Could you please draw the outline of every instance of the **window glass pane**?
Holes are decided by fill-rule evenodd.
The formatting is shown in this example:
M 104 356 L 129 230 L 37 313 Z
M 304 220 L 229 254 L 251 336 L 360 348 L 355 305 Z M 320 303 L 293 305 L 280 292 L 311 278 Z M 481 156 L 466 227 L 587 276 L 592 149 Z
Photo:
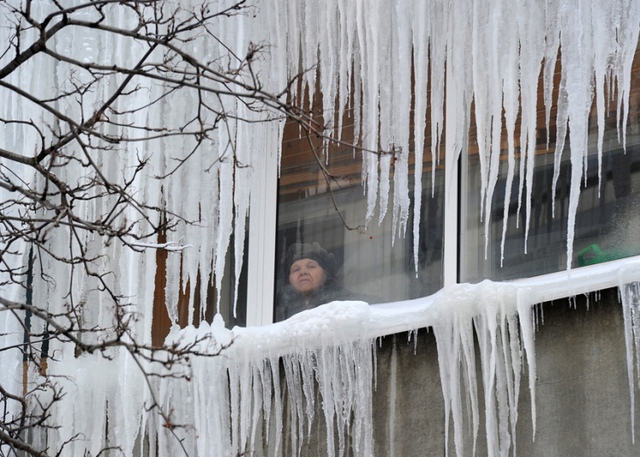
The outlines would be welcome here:
M 531 210 L 526 255 L 524 250 L 526 221 L 525 196 L 520 200 L 521 208 L 518 214 L 518 198 L 520 159 L 516 158 L 516 175 L 511 193 L 503 261 L 501 267 L 501 249 L 507 169 L 507 150 L 505 141 L 498 182 L 492 203 L 491 220 L 487 254 L 485 259 L 485 225 L 480 219 L 480 166 L 472 127 L 469 145 L 468 166 L 464 173 L 467 187 L 462 197 L 461 276 L 462 282 L 476 282 L 483 279 L 504 280 L 534 276 L 567 269 L 567 219 L 571 168 L 569 141 L 565 142 L 554 203 L 551 192 L 554 172 L 554 154 L 556 147 L 555 104 L 552 109 L 550 130 L 546 132 L 544 106 L 539 101 L 537 146 L 533 176 Z M 597 114 L 594 103 L 589 123 L 589 151 L 586 177 L 583 181 L 576 218 L 572 268 L 628 256 L 640 254 L 640 239 L 636 236 L 634 207 L 640 200 L 640 60 L 636 53 L 631 91 L 625 152 L 617 128 L 617 102 L 614 95 L 607 108 L 601 185 L 598 178 L 597 135 L 598 131 Z M 539 84 L 539 99 L 542 100 L 542 79 Z M 557 73 L 555 101 L 559 79 Z
M 172 325 L 176 323 L 183 328 L 193 322 L 197 324 L 203 318 L 211 324 L 216 313 L 220 313 L 223 318 L 227 328 L 246 325 L 247 281 L 247 246 L 249 242 L 245 241 L 244 259 L 238 286 L 238 297 L 234 311 L 235 278 L 235 258 L 233 254 L 233 236 L 226 257 L 224 275 L 222 279 L 222 286 L 219 297 L 221 301 L 217 309 L 218 295 L 215 285 L 215 278 L 212 272 L 204 288 L 201 282 L 201 275 L 197 276 L 195 284 L 193 288 L 195 295 L 191 301 L 192 284 L 190 279 L 182 288 L 178 297 L 177 310 L 177 322 L 171 322 L 165 303 L 166 269 L 168 251 L 158 249 L 156 253 L 156 271 L 154 305 L 152 329 L 152 340 L 155 345 L 160 345 L 169 333 Z M 166 232 L 161 232 L 158 239 L 159 244 L 166 243 Z M 206 293 L 206 300 L 202 299 Z
M 438 165 L 432 194 L 431 155 L 426 150 L 423 171 L 423 187 L 418 268 L 417 276 L 414 264 L 412 220 L 408 220 L 408 228 L 404 237 L 392 239 L 392 207 L 383 222 L 378 226 L 377 215 L 367 228 L 364 227 L 367 205 L 361 181 L 362 158 L 361 151 L 343 144 L 353 141 L 353 130 L 348 121 L 342 135 L 343 145 L 331 145 L 328 149 L 328 157 L 324 154 L 321 139 L 308 137 L 292 122 L 286 127 L 279 187 L 277 249 L 275 320 L 281 320 L 301 310 L 335 299 L 359 299 L 372 303 L 386 302 L 425 296 L 442 288 L 442 251 L 444 160 Z M 284 264 L 289 248 L 300 243 L 317 243 L 335 258 L 335 280 L 326 290 L 316 289 L 316 294 L 308 301 L 289 281 L 289 263 Z M 411 176 L 415 166 L 410 163 Z M 413 189 L 412 177 L 409 189 Z
M 248 256 L 250 255 L 248 247 L 248 237 L 245 237 L 244 248 L 244 256 L 240 275 L 237 287 L 237 297 L 235 297 L 236 290 L 235 277 L 236 261 L 235 259 L 234 248 L 235 235 L 232 234 L 229 247 L 226 255 L 224 275 L 222 279 L 222 288 L 220 292 L 220 300 L 219 307 L 217 312 L 221 314 L 227 328 L 232 328 L 235 326 L 246 326 L 247 298 L 247 284 Z M 216 291 L 214 286 L 215 278 L 212 276 L 209 286 L 209 290 L 206 309 L 205 310 L 205 317 L 208 322 L 212 322 L 216 307 L 217 297 Z M 247 218 L 246 227 L 249 227 L 249 218 Z

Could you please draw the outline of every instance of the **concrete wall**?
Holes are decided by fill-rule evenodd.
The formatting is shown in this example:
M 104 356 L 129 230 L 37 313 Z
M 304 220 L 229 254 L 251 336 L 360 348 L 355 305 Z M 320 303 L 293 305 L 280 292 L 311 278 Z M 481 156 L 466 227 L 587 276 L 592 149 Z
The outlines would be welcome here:
M 574 456 L 579 457 L 640 456 L 640 390 L 636 387 L 635 427 L 636 445 L 632 442 L 630 400 L 622 309 L 615 289 L 600 292 L 598 300 L 593 296 L 547 303 L 542 306 L 535 345 L 537 369 L 536 389 L 537 432 L 533 435 L 527 366 L 523 373 L 519 399 L 516 450 L 516 456 Z M 377 387 L 374 394 L 374 432 L 376 456 L 446 456 L 444 404 L 438 367 L 437 344 L 434 335 L 423 329 L 410 342 L 407 333 L 383 338 L 377 354 Z M 480 404 L 481 421 L 476 456 L 488 455 L 483 421 L 484 407 Z M 472 455 L 471 433 L 467 427 L 464 455 Z M 456 455 L 453 445 L 453 426 L 451 426 L 448 448 L 451 456 Z

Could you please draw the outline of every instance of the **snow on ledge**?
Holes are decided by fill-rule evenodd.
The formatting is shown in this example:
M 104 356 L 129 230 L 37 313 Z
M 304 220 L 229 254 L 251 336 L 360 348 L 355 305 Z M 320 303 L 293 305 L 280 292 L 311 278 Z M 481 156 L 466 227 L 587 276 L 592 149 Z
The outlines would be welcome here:
M 356 301 L 334 302 L 295 315 L 285 321 L 261 327 L 235 327 L 232 331 L 237 343 L 241 345 L 244 338 L 248 344 L 271 348 L 269 352 L 286 351 L 286 347 L 296 347 L 302 344 L 312 346 L 332 341 L 337 343 L 349 339 L 373 338 L 432 326 L 446 315 L 454 313 L 471 317 L 480 313 L 480 308 L 489 306 L 498 298 L 506 305 L 505 312 L 517 312 L 518 306 L 522 309 L 553 300 L 572 297 L 614 287 L 640 280 L 640 255 L 570 270 L 535 277 L 504 282 L 483 281 L 477 284 L 458 284 L 446 287 L 434 294 L 423 298 L 371 305 Z

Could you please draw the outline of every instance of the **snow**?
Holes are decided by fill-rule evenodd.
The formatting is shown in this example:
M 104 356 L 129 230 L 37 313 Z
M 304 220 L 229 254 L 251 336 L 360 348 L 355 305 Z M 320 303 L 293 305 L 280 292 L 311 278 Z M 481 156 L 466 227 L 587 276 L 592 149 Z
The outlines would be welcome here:
M 410 196 L 408 164 L 425 156 L 422 143 L 410 152 L 411 135 L 422 140 L 430 117 L 432 169 L 438 164 L 444 125 L 455 125 L 445 158 L 447 173 L 455 173 L 464 153 L 473 100 L 480 155 L 484 223 L 488 228 L 492 197 L 498 173 L 503 116 L 508 140 L 508 188 L 515 177 L 515 119 L 521 115 L 519 195 L 524 195 L 527 230 L 529 221 L 535 148 L 538 77 L 542 71 L 548 124 L 556 59 L 563 60 L 556 123 L 558 127 L 553 188 L 554 192 L 566 137 L 570 146 L 571 182 L 566 258 L 572 258 L 575 217 L 586 166 L 588 113 L 596 101 L 600 165 L 606 93 L 617 93 L 618 127 L 624 144 L 628 117 L 631 68 L 640 29 L 640 2 L 634 0 L 596 1 L 425 1 L 388 3 L 383 1 L 301 1 L 260 0 L 252 15 L 219 19 L 220 38 L 234 55 L 244 56 L 255 42 L 271 45 L 251 65 L 266 91 L 279 92 L 290 77 L 306 70 L 301 80 L 312 89 L 319 83 L 323 93 L 322 115 L 329 125 L 341 120 L 349 102 L 364 150 L 384 153 L 364 153 L 362 174 L 367 200 L 367 223 L 393 217 L 394 236 L 402 236 L 413 216 L 414 259 L 418 259 L 421 183 L 416 180 Z M 179 455 L 186 447 L 195 455 L 234 455 L 261 445 L 262 430 L 273 431 L 268 447 L 274 453 L 286 446 L 295 450 L 308 435 L 318 406 L 314 388 L 319 390 L 323 420 L 329 427 L 328 448 L 342 456 L 350 434 L 359 456 L 372 454 L 372 391 L 377 337 L 431 326 L 437 338 L 447 424 L 452 423 L 456 453 L 462 455 L 463 398 L 470 404 L 474 434 L 479 433 L 478 387 L 490 406 L 484 416 L 490 455 L 500 455 L 513 446 L 522 363 L 528 363 L 530 396 L 535 400 L 535 351 L 532 307 L 539 303 L 611 287 L 621 288 L 633 415 L 639 358 L 638 284 L 640 267 L 633 258 L 577 270 L 571 268 L 555 274 L 506 283 L 457 284 L 420 299 L 373 306 L 358 302 L 328 304 L 266 327 L 226 329 L 219 317 L 210 325 L 189 313 L 189 327 L 173 329 L 167 343 L 186 344 L 197 341 L 201 351 L 214 353 L 231 342 L 220 357 L 195 357 L 189 364 L 173 368 L 191 380 L 154 379 L 165 419 L 146 412 L 154 400 L 130 354 L 114 349 L 106 360 L 86 353 L 75 358 L 72 345 L 51 344 L 58 361 L 49 366 L 72 402 L 60 402 L 53 413 L 61 428 L 48 433 L 48 444 L 55 450 L 77 433 L 89 438 L 68 444 L 69 455 L 82 455 L 85 446 L 93 455 L 117 438 L 125 455 L 134 455 L 144 443 L 138 432 L 158 436 L 157 455 Z M 47 256 L 34 264 L 33 302 L 64 316 L 68 302 L 84 306 L 83 321 L 87 328 L 111 326 L 114 304 L 102 295 L 95 276 L 102 276 L 115 291 L 132 300 L 132 311 L 146 317 L 133 322 L 133 334 L 149 343 L 154 292 L 154 250 L 167 249 L 165 304 L 172 322 L 178 322 L 177 299 L 188 285 L 193 311 L 197 278 L 214 277 L 221 290 L 228 250 L 233 249 L 236 281 L 242 268 L 247 212 L 262 190 L 255 175 L 266 168 L 263 161 L 280 156 L 283 125 L 274 113 L 250 111 L 235 99 L 210 97 L 206 102 L 229 113 L 200 153 L 184 166 L 179 165 L 196 144 L 176 137 L 112 150 L 112 154 L 90 157 L 110 180 L 121 184 L 130 181 L 134 193 L 151 206 L 161 207 L 194 223 L 178 225 L 165 243 L 133 241 L 134 251 L 87 233 L 80 241 L 97 259 L 94 276 L 72 266 L 62 267 Z M 143 50 L 121 37 L 116 39 L 85 31 L 60 34 L 54 50 L 80 54 L 84 60 L 114 61 L 131 66 Z M 51 59 L 36 59 L 5 80 L 39 96 L 52 98 L 51 91 L 67 88 L 68 70 Z M 123 117 L 122 123 L 176 126 L 189 117 L 195 94 L 165 98 L 154 111 L 141 110 Z M 1 148 L 31 156 L 43 140 L 26 126 L 3 124 Z M 2 119 L 35 119 L 43 125 L 56 125 L 50 114 L 3 91 Z M 116 79 L 110 79 L 80 102 L 62 99 L 57 109 L 76 119 L 106 96 Z M 1 347 L 19 346 L 22 334 L 17 320 L 9 312 L 0 316 Z M 55 255 L 77 254 L 78 245 L 69 249 L 67 228 L 53 228 L 45 245 Z M 2 173 L 8 180 L 29 182 L 36 190 L 45 185 L 25 168 L 2 161 Z M 194 37 L 184 45 L 205 58 L 229 54 L 221 45 Z M 124 111 L 156 99 L 162 87 L 141 81 L 142 88 L 120 109 Z M 107 214 L 116 197 L 109 197 L 100 205 L 79 201 L 77 212 L 91 221 Z M 11 352 L 0 353 L 0 373 L 17 373 L 22 362 Z M 86 179 L 85 170 L 71 164 L 59 173 L 71 182 Z M 113 222 L 137 221 L 141 231 L 147 223 L 131 208 Z M 3 258 L 13 266 L 26 265 L 27 246 L 19 246 L 20 255 Z M 27 297 L 18 287 L 7 287 L 2 296 L 19 302 Z M 286 415 L 294 431 L 286 444 L 278 432 Z M 19 393 L 21 380 L 3 378 L 3 388 Z M 108 17 L 115 25 L 126 25 L 130 18 L 122 13 Z M 45 1 L 33 5 L 34 18 L 47 14 Z M 149 168 L 133 177 L 139 159 L 148 160 Z M 481 348 L 477 361 L 472 347 L 475 328 Z M 13 197 L 8 187 L 0 189 L 0 202 Z M 206 301 L 207 281 L 200 281 L 202 302 Z M 411 109 L 417 110 L 412 134 L 409 122 Z M 192 424 L 187 428 L 173 427 L 167 420 Z M 7 27 L 1 29 L 0 42 L 9 42 Z M 26 31 L 23 41 L 36 40 L 35 31 Z M 481 380 L 474 379 L 478 362 L 483 370 Z M 28 383 L 38 379 L 38 373 L 29 373 Z M 1 69 L 11 56 L 0 56 Z M 88 76 L 81 71 L 74 75 L 79 81 Z

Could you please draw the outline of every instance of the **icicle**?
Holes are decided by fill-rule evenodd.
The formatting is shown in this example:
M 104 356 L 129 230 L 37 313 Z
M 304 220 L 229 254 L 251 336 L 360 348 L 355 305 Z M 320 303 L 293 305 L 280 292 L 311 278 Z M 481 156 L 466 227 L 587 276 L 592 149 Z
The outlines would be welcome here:
M 376 6 L 372 13 L 374 20 L 376 39 L 371 51 L 375 53 L 374 60 L 375 67 L 373 69 L 377 75 L 378 83 L 377 87 L 378 107 L 379 138 L 378 145 L 382 151 L 379 160 L 379 175 L 378 179 L 379 209 L 378 225 L 382 223 L 387 213 L 391 186 L 391 178 L 392 152 L 395 147 L 396 139 L 392 125 L 395 124 L 394 113 L 394 95 L 398 95 L 395 90 L 394 84 L 395 80 L 395 68 L 389 63 L 395 61 L 393 51 L 397 45 L 394 41 L 393 29 L 395 29 L 393 8 L 381 2 L 377 2 Z
M 603 146 L 605 126 L 605 81 L 609 80 L 610 68 L 610 54 L 615 53 L 615 39 L 612 33 L 606 33 L 610 30 L 615 29 L 615 25 L 620 22 L 620 18 L 612 14 L 613 7 L 613 3 L 603 4 L 597 4 L 592 5 L 595 17 L 602 17 L 603 21 L 594 21 L 593 28 L 593 33 L 597 37 L 594 41 L 594 62 L 595 84 L 597 115 L 597 127 L 598 131 L 597 138 L 598 178 L 598 197 L 599 199 L 602 185 L 602 168 Z M 600 7 L 604 11 L 599 11 Z
M 250 201 L 252 192 L 257 192 L 253 185 L 237 185 L 241 183 L 253 183 L 254 167 L 260 168 L 264 166 L 259 160 L 253 160 L 251 151 L 260 150 L 262 139 L 269 136 L 260 128 L 252 129 L 245 122 L 236 123 L 236 141 L 234 173 L 233 206 L 234 267 L 235 265 L 234 278 L 233 311 L 233 317 L 237 316 L 238 292 L 240 285 L 240 278 L 245 258 L 246 223 L 249 212 Z M 252 113 L 242 105 L 238 105 L 238 113 L 241 118 L 252 119 Z
M 405 114 L 411 112 L 411 71 L 406 71 L 394 72 L 394 81 L 393 86 L 394 92 L 392 112 L 392 137 L 394 141 L 393 159 L 394 175 L 394 191 L 392 227 L 392 246 L 396 236 L 404 238 L 410 208 L 409 189 L 409 142 L 410 128 L 409 117 Z M 399 68 L 411 68 L 412 64 L 411 56 L 412 50 L 411 42 L 412 28 L 410 9 L 405 3 L 399 3 L 394 6 L 392 30 L 394 32 L 393 41 L 392 55 Z
M 338 110 L 337 114 L 338 122 L 337 128 L 338 140 L 342 140 L 343 122 L 345 113 L 352 96 L 355 95 L 351 90 L 351 83 L 353 62 L 355 55 L 354 45 L 355 33 L 353 26 L 356 19 L 356 2 L 338 2 L 337 9 L 339 32 L 338 56 L 339 60 L 337 76 L 339 78 L 338 95 Z M 356 84 L 356 88 L 360 87 Z
M 592 99 L 593 85 L 592 77 L 593 69 L 593 64 L 591 18 L 591 11 L 578 1 L 576 5 L 560 5 L 559 16 L 561 32 L 562 62 L 562 77 L 565 82 L 564 86 L 567 93 L 567 105 L 570 135 L 571 171 L 567 231 L 567 268 L 571 268 L 573 253 L 574 230 L 581 182 L 585 168 L 583 163 L 588 152 L 588 122 Z
M 625 342 L 628 380 L 629 386 L 632 441 L 635 443 L 635 394 L 636 386 L 640 384 L 640 283 L 637 279 L 638 272 L 637 267 L 632 266 L 621 270 L 619 273 L 619 292 L 622 304 L 624 322 Z
M 631 70 L 640 35 L 640 27 L 637 26 L 640 22 L 640 4 L 633 0 L 622 0 L 617 12 L 621 14 L 616 36 L 618 44 L 616 51 L 614 78 L 618 81 L 617 91 L 618 97 L 617 111 L 618 127 L 619 135 L 621 131 L 623 148 L 626 148 L 626 131 L 628 118 L 631 77 Z
M 313 19 L 318 25 L 318 35 L 316 39 L 321 63 L 319 68 L 320 82 L 320 90 L 322 94 L 322 111 L 325 133 L 336 137 L 335 119 L 338 114 L 335 111 L 339 77 L 337 69 L 339 64 L 335 61 L 339 58 L 339 50 L 337 41 L 340 37 L 340 32 L 338 28 L 338 14 L 336 0 L 328 0 L 321 5 L 310 1 L 307 6 L 314 4 Z M 323 138 L 323 151 L 326 163 L 329 164 L 329 138 Z M 337 111 L 340 112 L 340 106 Z
M 361 55 L 361 68 L 360 73 L 362 81 L 362 113 L 361 120 L 364 131 L 360 134 L 364 151 L 363 156 L 362 180 L 367 198 L 366 224 L 372 219 L 375 211 L 377 201 L 379 177 L 378 172 L 378 156 L 376 152 L 379 150 L 378 113 L 379 106 L 378 99 L 379 95 L 378 56 L 379 39 L 377 23 L 379 19 L 379 13 L 376 14 L 376 10 L 372 10 L 373 15 L 365 20 L 363 8 L 358 11 L 358 45 Z
M 527 360 L 529 379 L 528 378 L 530 396 L 532 425 L 533 427 L 532 435 L 534 440 L 536 433 L 536 379 L 537 367 L 535 355 L 535 333 L 538 329 L 539 322 L 537 314 L 542 313 L 542 306 L 532 305 L 526 299 L 526 295 L 529 291 L 522 289 L 517 292 L 516 302 L 522 346 Z
M 218 189 L 219 197 L 218 225 L 219 229 L 218 236 L 216 241 L 215 258 L 215 266 L 216 288 L 219 292 L 222 288 L 222 282 L 224 275 L 225 259 L 233 226 L 233 196 L 235 180 L 235 167 L 237 141 L 235 137 L 235 126 L 230 126 L 231 132 L 225 131 L 225 128 L 218 129 L 221 134 L 219 137 L 220 147 L 225 148 L 223 154 L 220 158 Z M 220 304 L 221 294 L 218 294 L 218 301 L 216 307 L 216 312 L 218 312 Z M 233 137 L 228 136 L 231 133 Z
M 474 3 L 470 0 L 460 0 L 444 6 L 450 6 L 450 9 L 444 8 L 443 14 L 442 29 L 446 38 L 446 65 L 445 69 L 447 106 L 445 107 L 447 122 L 457 127 L 447 132 L 446 165 L 446 172 L 449 176 L 445 181 L 454 182 L 452 175 L 457 172 L 457 164 L 463 151 L 466 151 L 468 140 L 468 129 L 470 128 L 471 104 L 474 96 L 472 88 L 473 80 L 473 66 L 468 64 L 468 52 L 473 49 L 473 23 Z M 435 93 L 436 99 L 444 100 L 445 95 Z M 448 33 L 451 30 L 455 30 L 455 34 Z
M 531 190 L 534 157 L 536 152 L 536 108 L 540 65 L 543 58 L 545 33 L 544 12 L 541 5 L 534 2 L 526 4 L 521 4 L 517 11 L 520 48 L 520 75 L 522 110 L 520 132 L 520 183 L 518 195 L 517 221 L 519 218 L 523 191 L 525 183 L 530 194 Z M 508 207 L 510 202 L 515 158 L 510 148 L 508 161 L 507 186 L 505 193 L 505 205 L 503 217 L 503 232 L 501 252 L 501 260 L 504 255 L 504 245 L 505 239 Z M 525 230 L 525 254 L 527 247 L 528 221 Z M 530 214 L 530 207 L 528 203 L 526 214 Z
M 387 212 L 390 192 L 391 168 L 392 156 L 388 153 L 383 153 L 378 162 L 379 166 L 379 191 L 379 211 L 378 225 L 382 224 Z
M 519 335 L 515 327 L 513 303 L 515 290 L 488 288 L 481 296 L 481 303 L 479 315 L 473 318 L 478 336 L 482 366 L 483 385 L 485 390 L 485 424 L 487 431 L 488 451 L 489 455 L 508 455 L 510 447 L 516 448 L 513 439 L 517 417 L 517 389 L 519 389 L 521 355 Z
M 398 350 L 397 339 L 397 335 L 392 335 L 392 344 L 391 355 L 389 363 L 390 369 L 390 373 L 388 382 L 390 387 L 388 402 L 389 406 L 388 429 L 389 430 L 386 442 L 389 444 L 386 447 L 387 455 L 396 455 L 395 448 L 395 430 L 396 426 L 395 419 L 397 413 L 396 409 L 397 397 L 397 386 L 398 380 L 397 376 L 398 368 L 397 354 Z
M 413 214 L 413 259 L 416 276 L 418 274 L 419 262 L 422 195 L 422 181 L 425 134 L 424 127 L 426 123 L 428 86 L 429 82 L 429 44 L 428 40 L 430 23 L 427 8 L 428 2 L 420 2 L 417 9 L 413 14 L 412 37 L 413 61 L 415 76 L 415 83 L 413 88 L 415 104 L 414 109 L 415 116 L 413 132 L 414 140 L 414 184 L 413 195 L 414 199 Z M 435 178 L 435 167 L 432 171 L 432 178 Z M 432 193 L 434 188 L 434 184 L 432 184 Z
M 453 420 L 455 436 L 455 447 L 457 455 L 464 455 L 463 440 L 464 419 L 463 410 L 464 390 L 460 383 L 461 377 L 467 381 L 467 399 L 470 403 L 472 414 L 471 421 L 472 423 L 474 454 L 479 423 L 479 417 L 475 375 L 475 356 L 473 348 L 473 327 L 471 321 L 463 316 L 453 312 L 448 319 L 442 319 L 435 322 L 433 327 L 438 345 L 438 359 L 445 406 L 445 443 L 449 443 L 449 428 L 450 420 Z M 448 455 L 448 446 L 445 446 L 445 455 Z

